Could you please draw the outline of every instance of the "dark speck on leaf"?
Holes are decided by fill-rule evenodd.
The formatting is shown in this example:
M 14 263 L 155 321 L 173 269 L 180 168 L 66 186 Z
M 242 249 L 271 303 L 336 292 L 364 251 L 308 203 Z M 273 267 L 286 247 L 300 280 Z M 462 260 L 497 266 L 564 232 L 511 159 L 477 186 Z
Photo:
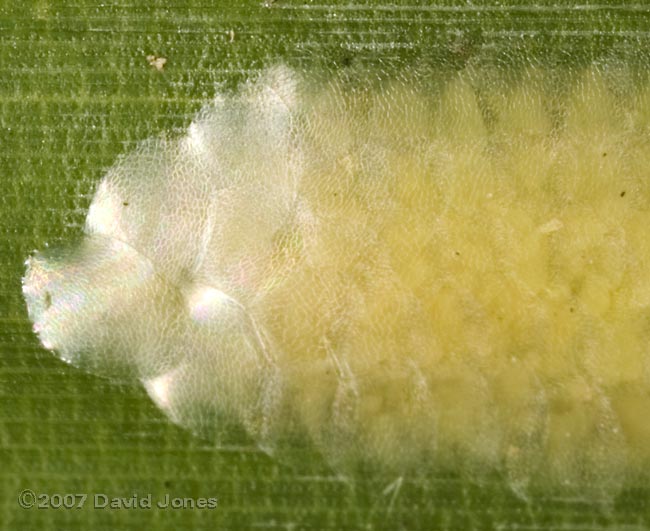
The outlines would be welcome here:
M 626 193 L 625 191 L 621 191 L 620 193 L 620 197 L 624 197 Z
M 125 202 L 127 201 L 123 202 L 123 206 L 129 206 L 129 202 Z

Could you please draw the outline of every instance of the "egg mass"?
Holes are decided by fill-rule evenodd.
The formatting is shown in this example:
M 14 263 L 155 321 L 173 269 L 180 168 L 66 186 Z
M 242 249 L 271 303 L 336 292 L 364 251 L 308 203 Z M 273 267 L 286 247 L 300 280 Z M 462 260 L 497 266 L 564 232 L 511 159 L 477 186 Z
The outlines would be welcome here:
M 479 70 L 361 75 L 350 72 L 312 75 L 277 66 L 207 104 L 179 139 L 151 139 L 115 163 L 98 186 L 87 217 L 83 242 L 77 248 L 35 254 L 28 261 L 23 287 L 29 315 L 43 345 L 68 362 L 100 374 L 131 376 L 141 380 L 152 399 L 173 421 L 204 434 L 217 424 L 238 424 L 270 451 L 294 432 L 307 437 L 337 468 L 364 460 L 395 471 L 444 464 L 501 470 L 517 489 L 534 482 L 614 491 L 631 478 L 646 474 L 650 458 L 650 393 L 648 344 L 650 340 L 650 83 L 630 68 L 601 65 L 576 70 L 527 67 L 517 72 L 490 76 Z

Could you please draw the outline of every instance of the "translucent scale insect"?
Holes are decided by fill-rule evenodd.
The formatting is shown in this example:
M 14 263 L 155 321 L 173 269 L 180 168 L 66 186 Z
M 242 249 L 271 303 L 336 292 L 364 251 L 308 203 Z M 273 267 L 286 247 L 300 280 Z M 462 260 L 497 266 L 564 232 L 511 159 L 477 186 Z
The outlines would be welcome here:
M 277 65 L 241 87 L 237 94 L 224 94 L 205 106 L 180 139 L 147 141 L 115 164 L 99 184 L 88 213 L 83 242 L 73 250 L 36 254 L 29 260 L 23 287 L 29 313 L 42 344 L 68 362 L 100 374 L 137 376 L 157 405 L 175 422 L 205 434 L 221 423 L 242 425 L 264 448 L 272 449 L 291 432 L 305 434 L 337 467 L 366 460 L 399 471 L 449 462 L 503 471 L 517 487 L 532 481 L 587 486 L 612 492 L 650 460 L 649 387 L 650 297 L 650 135 L 650 83 L 620 83 L 635 76 L 620 66 L 557 72 L 532 67 L 512 75 L 488 76 L 479 71 L 358 77 L 352 74 L 306 75 Z

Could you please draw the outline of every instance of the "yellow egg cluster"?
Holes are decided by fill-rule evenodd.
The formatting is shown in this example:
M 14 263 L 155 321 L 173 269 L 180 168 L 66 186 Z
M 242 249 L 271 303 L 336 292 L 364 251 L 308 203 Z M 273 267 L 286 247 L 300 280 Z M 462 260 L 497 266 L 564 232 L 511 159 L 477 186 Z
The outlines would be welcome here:
M 591 68 L 577 73 L 530 69 L 507 81 L 486 80 L 470 71 L 450 76 L 433 91 L 420 82 L 385 83 L 378 89 L 344 90 L 339 82 L 315 94 L 306 111 L 305 170 L 297 193 L 309 210 L 311 222 L 299 245 L 289 253 L 296 265 L 263 299 L 256 311 L 280 346 L 280 361 L 295 396 L 293 401 L 312 437 L 330 454 L 395 463 L 426 461 L 447 464 L 474 462 L 504 466 L 513 483 L 526 484 L 530 478 L 575 485 L 614 485 L 650 465 L 650 217 L 650 85 L 629 82 L 630 73 Z

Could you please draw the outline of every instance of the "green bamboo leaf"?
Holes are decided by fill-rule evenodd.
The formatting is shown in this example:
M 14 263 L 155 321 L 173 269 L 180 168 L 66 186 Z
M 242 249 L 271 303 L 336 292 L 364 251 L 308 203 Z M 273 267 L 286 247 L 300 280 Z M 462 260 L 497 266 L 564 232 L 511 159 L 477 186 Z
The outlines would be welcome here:
M 175 1 L 98 2 L 93 0 L 12 2 L 3 0 L 0 9 L 0 351 L 0 529 L 378 529 L 646 529 L 650 524 L 649 485 L 631 482 L 607 504 L 550 490 L 523 497 L 500 474 L 476 476 L 453 469 L 440 471 L 433 477 L 396 477 L 374 470 L 362 471 L 354 482 L 337 475 L 314 449 L 296 447 L 290 466 L 261 452 L 251 441 L 215 446 L 168 422 L 138 386 L 106 381 L 67 366 L 40 347 L 27 316 L 21 290 L 24 261 L 32 250 L 78 240 L 96 183 L 119 156 L 132 151 L 139 141 L 167 132 L 170 136 L 182 132 L 203 104 L 221 90 L 230 90 L 268 65 L 284 62 L 297 69 L 348 69 L 352 71 L 416 69 L 446 74 L 478 64 L 483 71 L 516 72 L 533 63 L 568 72 L 590 64 L 623 64 L 631 71 L 644 73 L 650 63 L 650 9 L 643 2 L 461 1 L 420 2 L 247 0 L 235 2 Z M 133 503 L 164 502 L 166 495 L 177 498 L 218 498 L 216 509 L 100 508 L 105 501 L 114 497 L 134 499 Z M 38 495 L 88 495 L 81 509 L 24 509 L 18 499 L 25 488 L 37 494 L 36 502 L 52 507 L 56 500 Z

